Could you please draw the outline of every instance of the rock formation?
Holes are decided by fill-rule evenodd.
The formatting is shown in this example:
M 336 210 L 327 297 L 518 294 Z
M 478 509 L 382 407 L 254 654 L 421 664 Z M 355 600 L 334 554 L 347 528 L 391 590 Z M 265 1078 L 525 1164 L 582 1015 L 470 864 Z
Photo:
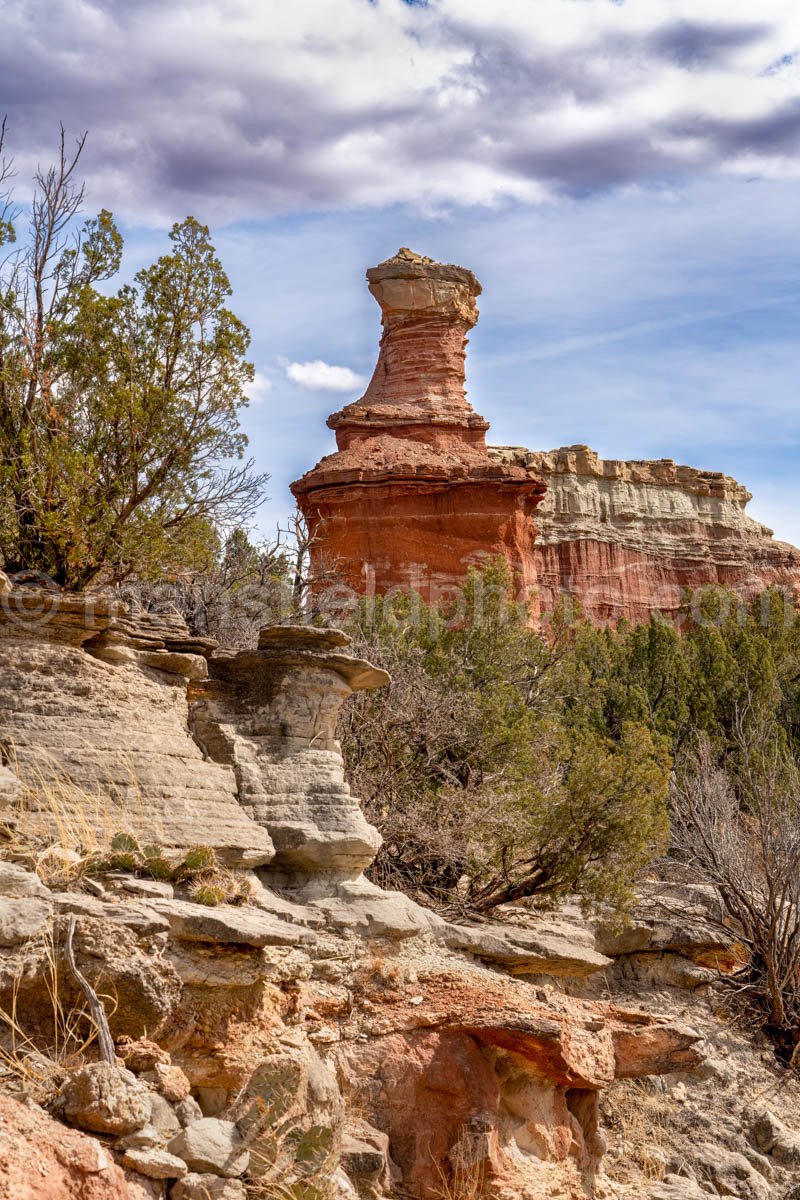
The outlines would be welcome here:
M 175 847 L 196 845 L 202 828 L 208 841 L 230 865 L 257 865 L 273 858 L 273 846 L 266 831 L 252 823 L 239 805 L 233 768 L 207 760 L 188 728 L 187 682 L 207 675 L 206 657 L 213 644 L 190 638 L 182 622 L 143 615 L 133 622 L 119 603 L 89 595 L 77 596 L 20 586 L 0 597 L 0 744 L 3 756 L 29 785 L 33 809 L 39 796 L 46 795 L 41 817 L 42 833 L 63 815 L 62 838 L 80 835 L 74 815 L 99 830 L 135 829 L 145 840 Z
M 344 785 L 334 727 L 339 706 L 351 691 L 386 683 L 385 674 L 351 655 L 338 631 L 282 627 L 263 629 L 257 649 L 228 654 L 191 639 L 177 618 L 133 616 L 111 602 L 14 586 L 3 594 L 0 646 L 0 727 L 8 764 L 3 772 L 3 837 L 17 862 L 0 861 L 0 1013 L 16 1011 L 32 1044 L 52 1048 L 54 978 L 65 1012 L 82 1003 L 82 988 L 65 959 L 65 939 L 72 936 L 78 971 L 109 1003 L 109 1024 L 120 1057 L 115 1066 L 86 1056 L 36 1059 L 37 1072 L 10 1073 L 16 1097 L 46 1104 L 84 1133 L 63 1141 L 70 1160 L 53 1167 L 52 1200 L 95 1200 L 100 1182 L 118 1200 L 245 1199 L 242 1180 L 284 1182 L 307 1170 L 312 1146 L 335 1200 L 378 1200 L 397 1185 L 416 1200 L 434 1200 L 445 1177 L 491 1182 L 511 1197 L 589 1197 L 602 1176 L 601 1096 L 616 1081 L 692 1069 L 701 1059 L 691 1024 L 593 997 L 592 982 L 613 970 L 617 951 L 640 964 L 655 940 L 645 913 L 623 947 L 549 917 L 544 927 L 514 917 L 499 924 L 459 925 L 362 879 L 379 841 Z M 92 874 L 65 841 L 69 819 L 82 821 L 91 840 L 140 823 L 175 856 L 189 846 L 214 847 L 243 882 L 238 904 L 201 904 L 182 873 L 156 879 L 121 856 Z M 39 1111 L 11 1106 L 2 1116 L 20 1139 L 54 1143 L 52 1127 Z M 35 775 L 41 762 L 70 785 L 56 797 Z M 86 795 L 107 801 L 113 824 L 104 832 Z M 47 875 L 48 845 L 62 853 L 62 870 Z M 25 1156 L 5 1154 L 10 1178 L 17 1179 Z M 675 945 L 685 957 L 692 948 L 664 933 L 658 953 Z M 0 1014 L 0 1049 L 10 1047 Z
M 342 757 L 336 737 L 336 724 L 341 703 L 355 690 L 383 686 L 390 681 L 387 673 L 347 653 L 348 637 L 337 630 L 278 626 L 261 629 L 257 650 L 215 655 L 209 661 L 209 681 L 194 689 L 193 726 L 212 758 L 234 767 L 240 801 L 249 816 L 269 831 L 275 850 L 270 876 L 313 877 L 323 872 L 328 879 L 356 879 L 371 862 L 380 845 L 380 836 L 365 820 L 344 779 Z
M 687 588 L 696 589 L 709 584 L 721 585 L 748 597 L 769 586 L 776 586 L 794 600 L 800 592 L 800 549 L 773 539 L 771 530 L 745 514 L 751 494 L 728 475 L 676 465 L 672 460 L 632 461 L 602 460 L 589 447 L 577 445 L 543 453 L 515 447 L 490 447 L 489 454 L 498 463 L 528 467 L 547 485 L 547 492 L 537 511 L 537 532 L 533 555 L 540 608 L 547 612 L 562 594 L 578 598 L 587 617 L 594 620 L 647 620 L 653 611 L 676 616 Z
M 487 422 L 471 410 L 464 393 L 465 336 L 476 321 L 480 286 L 470 270 L 429 260 L 404 249 L 366 274 L 382 312 L 383 330 L 377 366 L 364 396 L 328 418 L 339 448 L 291 486 L 312 535 L 312 566 L 320 594 L 333 582 L 357 593 L 385 594 L 395 588 L 417 591 L 434 603 L 455 593 L 469 569 L 501 554 L 511 566 L 517 594 L 529 600 L 533 615 L 550 610 L 560 594 L 577 597 L 591 620 L 646 620 L 654 610 L 675 616 L 686 589 L 715 583 L 748 595 L 775 584 L 794 596 L 800 592 L 800 550 L 772 539 L 770 531 L 744 513 L 750 494 L 727 475 L 674 465 L 674 461 L 604 461 L 583 445 L 543 453 L 516 447 L 486 447 Z M 344 599 L 332 586 L 329 601 L 334 606 Z
M 389 676 L 346 653 L 347 637 L 337 631 L 278 627 L 263 630 L 257 651 L 218 654 L 212 641 L 190 637 L 182 620 L 164 615 L 128 614 L 121 604 L 90 595 L 78 596 L 19 586 L 4 593 L 0 607 L 0 750 L 28 787 L 26 824 L 45 835 L 56 827 L 61 839 L 76 840 L 93 825 L 98 837 L 127 829 L 168 849 L 208 844 L 228 866 L 266 866 L 352 880 L 370 863 L 381 841 L 349 794 L 335 732 L 339 706 L 353 690 L 384 685 Z M 0 803 L 12 804 L 17 794 L 4 770 L 0 779 Z M 75 827 L 76 811 L 85 828 Z
M 385 593 L 393 587 L 416 590 L 431 602 L 443 598 L 465 576 L 468 566 L 501 554 L 507 559 L 521 589 L 533 584 L 531 514 L 544 491 L 536 475 L 527 467 L 490 460 L 486 447 L 487 422 L 473 411 L 464 394 L 465 350 L 468 331 L 477 321 L 476 298 L 482 290 L 473 273 L 460 267 L 441 264 L 402 248 L 394 257 L 366 272 L 370 290 L 382 309 L 383 333 L 377 365 L 364 397 L 329 417 L 328 424 L 335 432 L 338 449 L 291 486 L 310 528 L 315 572 L 321 580 L 331 573 L 357 592 Z

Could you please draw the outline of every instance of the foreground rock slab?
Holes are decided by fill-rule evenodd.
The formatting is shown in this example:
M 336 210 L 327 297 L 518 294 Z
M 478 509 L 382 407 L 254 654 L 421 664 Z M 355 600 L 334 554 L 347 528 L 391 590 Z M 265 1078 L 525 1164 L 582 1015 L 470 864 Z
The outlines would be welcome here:
M 449 948 L 469 952 L 482 961 L 500 965 L 512 975 L 545 975 L 583 978 L 609 967 L 612 960 L 595 949 L 591 935 L 585 930 L 581 938 L 571 929 L 560 932 L 521 928 L 514 925 L 448 925 L 440 936 Z

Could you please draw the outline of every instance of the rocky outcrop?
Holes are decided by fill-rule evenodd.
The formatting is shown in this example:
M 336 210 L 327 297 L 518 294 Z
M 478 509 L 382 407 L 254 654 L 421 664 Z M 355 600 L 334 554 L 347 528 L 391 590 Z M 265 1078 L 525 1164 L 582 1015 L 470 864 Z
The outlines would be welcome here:
M 547 452 L 486 444 L 487 422 L 470 408 L 463 389 L 466 335 L 476 321 L 480 286 L 470 270 L 429 260 L 402 248 L 394 257 L 367 272 L 370 290 L 382 309 L 383 333 L 377 365 L 364 396 L 328 418 L 339 448 L 291 486 L 308 523 L 317 593 L 333 606 L 342 603 L 341 585 L 358 594 L 386 594 L 394 589 L 418 591 L 428 602 L 439 603 L 455 594 L 470 567 L 502 555 L 510 565 L 517 594 L 529 601 L 533 616 L 550 611 L 561 596 L 575 597 L 592 621 L 645 621 L 656 611 L 675 617 L 687 590 L 714 583 L 748 596 L 772 585 L 783 589 L 794 601 L 800 593 L 800 550 L 772 538 L 771 531 L 745 514 L 749 493 L 728 475 L 676 465 L 672 460 L 630 461 L 604 460 L 582 444 Z
M 330 574 L 357 592 L 384 593 L 394 587 L 417 590 L 429 601 L 441 600 L 465 577 L 468 567 L 500 554 L 506 558 L 521 589 L 533 583 L 531 552 L 534 532 L 530 516 L 544 491 L 535 473 L 527 467 L 490 460 L 486 447 L 487 422 L 471 409 L 464 392 L 465 337 L 477 319 L 476 299 L 482 289 L 473 274 L 464 268 L 441 264 L 402 248 L 394 257 L 367 272 L 370 290 L 382 309 L 383 333 L 377 365 L 364 397 L 328 418 L 328 426 L 335 431 L 338 449 L 291 486 L 311 530 L 314 572 L 322 586 Z
M 265 628 L 255 650 L 228 654 L 192 641 L 176 620 L 134 618 L 111 605 L 11 588 L 0 640 L 1 720 L 18 734 L 23 790 L 5 780 L 7 849 L 18 861 L 0 863 L 0 1092 L 12 1090 L 22 1105 L 0 1096 L 0 1173 L 29 1200 L 173 1200 L 244 1200 L 245 1192 L 312 1183 L 337 1200 L 375 1200 L 401 1192 L 414 1200 L 481 1191 L 534 1200 L 627 1195 L 607 1189 L 604 1106 L 631 1081 L 662 1077 L 687 1109 L 685 1163 L 664 1159 L 662 1197 L 708 1183 L 733 1196 L 781 1200 L 797 1171 L 798 1137 L 788 1113 L 764 1107 L 764 1064 L 745 1115 L 742 1077 L 729 1069 L 721 1042 L 707 1062 L 685 1005 L 714 986 L 714 970 L 732 949 L 716 892 L 695 883 L 650 881 L 624 932 L 587 924 L 576 908 L 543 914 L 521 904 L 502 911 L 496 923 L 456 924 L 362 878 L 379 840 L 343 783 L 334 721 L 349 693 L 386 682 L 384 674 L 351 654 L 344 636 L 332 629 Z M 115 824 L 134 825 L 140 804 L 168 825 L 173 805 L 178 815 L 165 846 L 240 846 L 228 860 L 238 903 L 200 904 L 184 878 L 149 879 L 123 856 L 88 874 L 73 851 L 73 874 L 53 880 L 47 873 L 45 802 L 38 838 L 25 849 L 21 819 L 37 794 L 33 775 L 39 730 L 72 786 L 48 829 L 61 837 L 55 817 L 86 815 L 85 795 L 105 796 L 98 756 L 113 779 L 132 744 L 126 722 L 138 721 L 140 753 L 179 759 L 170 802 L 145 778 L 138 797 L 114 808 Z M 65 952 L 69 935 L 79 973 L 104 1000 L 119 1060 L 99 1064 L 94 1043 L 84 1046 L 84 992 Z M 179 791 L 184 771 L 202 781 L 213 772 L 226 788 L 190 811 Z M 724 1145 L 716 1143 L 701 1108 L 728 1087 Z M 81 754 L 67 755 L 77 713 L 91 714 Z M 72 1125 L 54 1142 L 53 1123 L 37 1102 Z M 53 606 L 47 622 L 24 621 L 39 603 Z M 623 1001 L 608 999 L 611 986 L 632 989 Z M 65 1043 L 59 1013 L 71 1013 Z M 22 1025 L 10 1037 L 9 1013 Z M 50 1173 L 43 1191 L 37 1164 Z
M 234 769 L 240 802 L 251 819 L 268 830 L 276 851 L 270 870 L 271 877 L 289 876 L 296 886 L 299 878 L 324 874 L 329 878 L 354 879 L 370 864 L 380 845 L 380 836 L 365 820 L 344 779 L 343 762 L 335 731 L 341 703 L 355 691 L 383 686 L 389 682 L 389 674 L 346 652 L 349 638 L 338 630 L 277 626 L 261 630 L 257 650 L 215 655 L 209 662 L 209 680 L 194 690 L 193 724 L 210 757 Z
M 274 872 L 356 879 L 381 844 L 346 785 L 335 729 L 340 704 L 355 690 L 385 685 L 389 676 L 347 653 L 348 638 L 340 632 L 280 626 L 263 630 L 256 651 L 219 652 L 212 641 L 191 638 L 181 620 L 168 616 L 130 615 L 122 604 L 19 586 L 4 594 L 0 606 L 0 749 L 14 772 L 1 768 L 0 803 L 19 818 L 19 780 L 28 786 L 22 805 L 27 833 L 78 843 L 93 827 L 98 841 L 123 829 L 170 850 L 207 844 L 227 866 L 273 866 Z
M 429 1200 L 461 1166 L 533 1196 L 558 1179 L 577 1197 L 587 1196 L 603 1162 L 597 1098 L 615 1079 L 687 1068 L 699 1060 L 692 1028 L 606 1003 L 576 1000 L 540 987 L 541 979 L 582 981 L 610 965 L 584 935 L 501 926 L 459 927 L 362 878 L 380 842 L 344 783 L 335 727 L 340 704 L 355 690 L 385 684 L 386 675 L 350 653 L 345 636 L 332 629 L 267 627 L 254 650 L 227 654 L 191 639 L 176 620 L 136 618 L 113 604 L 18 588 L 6 592 L 0 644 L 0 725 L 9 760 L 22 779 L 22 798 L 8 785 L 5 820 L 21 862 L 0 864 L 0 1012 L 23 1012 L 29 1045 L 54 1045 L 54 988 L 65 1011 L 80 1009 L 84 996 L 64 954 L 68 928 L 79 972 L 108 1003 L 110 1029 L 122 1057 L 118 1064 L 48 1060 L 34 1084 L 16 1081 L 17 1092 L 48 1103 L 74 1126 L 105 1138 L 120 1199 L 177 1195 L 210 1193 L 239 1198 L 239 1176 L 288 1180 L 307 1169 L 299 1148 L 336 1177 L 339 1198 L 375 1200 L 397 1183 L 412 1197 Z M 99 813 L 86 796 L 111 809 L 112 829 L 146 830 L 167 848 L 214 847 L 248 883 L 235 891 L 242 905 L 197 903 L 184 878 L 148 879 L 121 855 L 90 876 L 79 869 L 48 887 L 21 864 L 41 863 L 48 837 L 63 842 L 67 816 L 90 833 Z M 63 790 L 58 807 L 37 776 L 44 757 Z M 119 791 L 129 769 L 136 789 Z M 26 619 L 47 607 L 48 620 Z
M 132 828 L 148 841 L 175 848 L 197 845 L 199 831 L 230 865 L 256 865 L 271 860 L 273 848 L 267 832 L 250 821 L 239 804 L 233 768 L 209 761 L 189 731 L 188 681 L 205 676 L 213 643 L 190 638 L 181 620 L 143 615 L 133 620 L 123 605 L 98 596 L 70 594 L 21 586 L 4 593 L 0 607 L 0 744 L 2 756 L 29 787 L 25 800 L 27 829 L 33 830 L 38 822 L 43 837 L 78 840 L 92 829 L 107 834 Z
M 771 531 L 745 513 L 751 494 L 728 475 L 677 465 L 671 460 L 639 461 L 603 460 L 587 446 L 578 445 L 545 452 L 515 447 L 490 447 L 489 454 L 496 463 L 528 467 L 547 485 L 547 492 L 536 513 L 537 534 L 533 554 L 539 607 L 548 612 L 562 595 L 578 598 L 586 616 L 598 622 L 623 618 L 636 622 L 647 620 L 654 611 L 676 617 L 687 589 L 719 584 L 748 597 L 771 585 L 780 588 L 794 601 L 800 593 L 800 549 L 773 539 Z
M 163 1181 L 189 1180 L 181 1195 L 192 1196 L 193 1176 L 267 1178 L 273 1167 L 281 1184 L 298 1169 L 295 1153 L 320 1157 L 320 1171 L 340 1144 L 351 1175 L 334 1195 L 375 1200 L 399 1183 L 410 1197 L 432 1200 L 451 1173 L 461 1171 L 538 1199 L 557 1180 L 575 1197 L 588 1196 L 600 1170 L 606 1142 L 599 1129 L 599 1097 L 614 1080 L 689 1069 L 699 1061 L 698 1034 L 688 1025 L 604 1002 L 577 999 L 487 968 L 448 950 L 426 930 L 401 940 L 377 938 L 369 928 L 309 930 L 254 910 L 204 910 L 202 905 L 163 899 L 153 911 L 133 896 L 123 903 L 105 895 L 94 898 L 93 916 L 77 915 L 75 945 L 79 968 L 103 994 L 118 998 L 110 1019 L 122 1065 L 92 1062 L 77 1067 L 52 1065 L 56 1109 L 75 1127 L 101 1134 L 115 1160 L 163 1196 Z M 52 895 L 50 928 L 39 942 L 23 941 L 1 953 L 0 1007 L 18 999 L 27 1035 L 47 1043 L 47 986 L 64 973 L 62 900 Z M 148 998 L 159 990 L 170 998 L 156 1021 Z M 22 885 L 19 869 L 7 879 L 17 893 Z M 64 1003 L 77 1002 L 68 990 L 60 991 Z M 26 895 L 38 890 L 31 876 Z

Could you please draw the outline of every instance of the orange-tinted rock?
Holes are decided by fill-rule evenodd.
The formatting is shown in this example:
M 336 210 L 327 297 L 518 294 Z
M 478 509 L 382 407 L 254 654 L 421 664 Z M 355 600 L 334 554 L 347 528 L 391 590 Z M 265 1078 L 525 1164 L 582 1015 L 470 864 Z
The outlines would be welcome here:
M 502 555 L 511 566 L 518 595 L 528 598 L 533 615 L 551 610 L 561 594 L 579 598 L 585 615 L 594 621 L 647 620 L 656 610 L 675 617 L 688 590 L 717 584 L 748 596 L 776 585 L 794 600 L 800 593 L 800 550 L 772 538 L 771 531 L 744 513 L 751 494 L 727 475 L 676 465 L 671 459 L 630 462 L 601 459 L 585 445 L 546 452 L 486 445 L 487 422 L 471 409 L 464 392 L 464 365 L 468 331 L 476 323 L 480 285 L 470 270 L 431 261 L 402 248 L 393 258 L 367 272 L 370 289 L 382 310 L 383 332 L 376 369 L 363 397 L 328 418 L 339 448 L 291 486 L 312 535 L 312 566 L 319 593 L 340 582 L 350 593 L 385 594 L 395 589 L 416 591 L 435 604 L 456 592 L 470 567 Z M 348 596 L 330 592 L 329 603 L 346 603 Z
M 631 461 L 603 460 L 587 446 L 574 446 L 543 453 L 516 447 L 490 447 L 490 456 L 498 463 L 528 466 L 547 484 L 547 493 L 537 513 L 537 538 L 533 553 L 539 605 L 544 612 L 552 608 L 559 595 L 577 596 L 587 617 L 596 621 L 617 620 L 645 621 L 655 611 L 677 615 L 686 590 L 717 584 L 749 597 L 770 586 L 780 587 L 792 601 L 800 591 L 800 550 L 774 539 L 770 530 L 745 514 L 751 494 L 728 475 L 677 465 L 671 460 Z
M 700 1061 L 699 1034 L 688 1026 L 602 1002 L 581 1001 L 506 978 L 465 971 L 422 973 L 413 984 L 395 985 L 383 1000 L 378 989 L 369 991 L 371 1018 L 361 1019 L 367 1040 L 344 1042 L 336 1060 L 342 1083 L 389 1138 L 392 1157 L 402 1173 L 403 1188 L 419 1200 L 441 1196 L 443 1179 L 458 1179 L 459 1164 L 468 1165 L 474 1177 L 505 1184 L 510 1194 L 535 1197 L 551 1194 L 547 1182 L 575 1188 L 568 1194 L 586 1196 L 606 1145 L 598 1131 L 598 1101 L 601 1090 L 615 1079 L 690 1069 Z
M 123 1171 L 114 1162 L 109 1150 L 96 1139 L 65 1127 L 55 1121 L 39 1108 L 30 1108 L 4 1095 L 0 1095 L 0 1200 L 132 1200 L 133 1193 L 129 1190 Z
M 465 577 L 468 567 L 500 554 L 509 562 L 519 587 L 530 588 L 534 583 L 532 513 L 544 490 L 535 473 L 525 466 L 491 461 L 485 444 L 487 422 L 471 409 L 464 392 L 464 364 L 467 333 L 477 319 L 476 299 L 481 289 L 474 275 L 463 268 L 437 263 L 403 249 L 393 258 L 367 272 L 370 289 L 381 307 L 384 330 L 375 372 L 363 397 L 329 418 L 328 425 L 335 430 L 338 449 L 295 483 L 292 489 L 316 540 L 312 549 L 316 576 L 333 573 L 355 591 L 384 593 L 395 587 L 417 591 L 435 602 Z

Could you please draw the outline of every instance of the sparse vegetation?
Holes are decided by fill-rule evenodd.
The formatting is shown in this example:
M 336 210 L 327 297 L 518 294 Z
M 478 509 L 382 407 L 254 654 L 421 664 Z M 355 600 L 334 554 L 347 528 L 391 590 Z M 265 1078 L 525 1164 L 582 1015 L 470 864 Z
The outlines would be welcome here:
M 483 912 L 527 896 L 544 903 L 576 891 L 586 904 L 624 911 L 641 868 L 669 846 L 666 781 L 672 781 L 672 852 L 720 889 L 729 926 L 741 931 L 739 956 L 727 980 L 758 1025 L 766 1028 L 786 1060 L 794 1055 L 800 1038 L 800 834 L 800 615 L 781 593 L 765 591 L 746 606 L 734 595 L 715 588 L 687 598 L 682 634 L 659 616 L 644 625 L 600 629 L 557 612 L 541 633 L 529 628 L 526 613 L 510 600 L 508 576 L 499 564 L 470 576 L 459 612 L 433 612 L 416 597 L 362 605 L 352 624 L 359 649 L 394 676 L 390 690 L 359 695 L 344 716 L 342 732 L 351 783 L 386 840 L 372 871 L 376 880 L 434 902 Z
M 39 1104 L 46 1105 L 54 1101 L 68 1073 L 92 1056 L 89 1052 L 99 1035 L 87 1001 L 72 1005 L 65 1000 L 67 990 L 64 985 L 65 966 L 61 949 L 54 941 L 53 930 L 51 926 L 46 933 L 39 935 L 46 963 L 44 982 L 49 1003 L 46 1021 L 39 1019 L 35 1030 L 28 1025 L 28 1015 L 20 1001 L 20 974 L 14 980 L 8 1012 L 0 1006 L 0 1081 L 4 1087 L 27 1097 Z M 114 997 L 104 995 L 103 1000 L 114 1010 Z

